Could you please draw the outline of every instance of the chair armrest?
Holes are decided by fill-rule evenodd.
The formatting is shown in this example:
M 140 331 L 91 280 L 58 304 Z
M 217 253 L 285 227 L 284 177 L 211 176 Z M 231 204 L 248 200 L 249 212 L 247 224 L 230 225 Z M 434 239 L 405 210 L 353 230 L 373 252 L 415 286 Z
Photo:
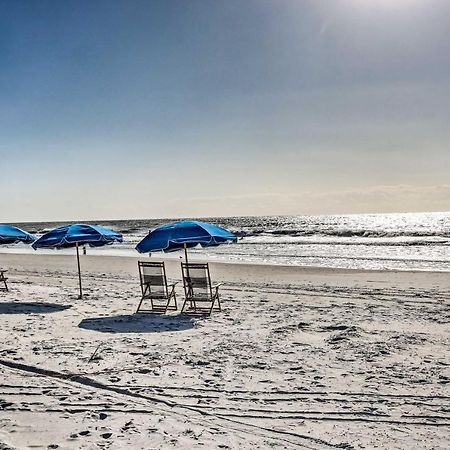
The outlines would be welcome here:
M 173 287 L 179 283 L 178 281 L 176 282 L 170 283 L 169 282 L 167 286 L 169 287 Z
M 215 285 L 213 285 L 210 287 L 213 289 L 217 289 L 224 283 L 219 283 Z

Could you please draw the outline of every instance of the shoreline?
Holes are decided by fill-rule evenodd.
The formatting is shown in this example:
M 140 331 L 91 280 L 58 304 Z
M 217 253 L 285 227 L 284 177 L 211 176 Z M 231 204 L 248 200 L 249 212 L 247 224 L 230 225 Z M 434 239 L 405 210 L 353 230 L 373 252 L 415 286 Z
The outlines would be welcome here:
M 252 268 L 260 267 L 268 270 L 313 273 L 330 274 L 372 273 L 383 274 L 387 273 L 412 274 L 449 274 L 450 270 L 390 269 L 348 268 L 343 268 L 319 266 L 309 266 L 258 262 L 232 261 L 215 260 L 207 257 L 202 258 L 197 255 L 190 255 L 189 261 L 204 263 L 209 263 L 210 267 L 234 266 Z M 76 257 L 75 253 L 69 254 L 65 249 L 63 254 L 58 250 L 48 250 L 44 252 L 15 251 L 15 248 L 5 252 L 3 248 L 0 252 L 0 268 L 4 268 L 8 269 L 8 260 L 16 260 L 20 263 L 23 258 L 41 258 L 45 259 L 50 258 L 59 258 L 63 261 Z M 149 257 L 144 254 L 136 254 L 136 256 L 101 253 L 99 254 L 91 253 L 86 255 L 80 254 L 80 261 L 93 260 L 107 258 L 125 262 L 142 260 L 155 261 L 162 260 L 169 266 L 173 266 L 185 260 L 183 256 L 176 257 L 167 255 L 163 253 L 154 254 L 158 256 Z

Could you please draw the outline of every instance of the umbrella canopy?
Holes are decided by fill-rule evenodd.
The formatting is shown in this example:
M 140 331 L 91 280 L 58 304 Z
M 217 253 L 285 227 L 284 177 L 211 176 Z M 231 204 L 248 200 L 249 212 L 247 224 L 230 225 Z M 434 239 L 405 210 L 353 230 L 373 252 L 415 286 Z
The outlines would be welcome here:
M 13 244 L 18 242 L 22 242 L 28 244 L 33 243 L 36 239 L 36 237 L 29 233 L 19 228 L 9 225 L 0 224 L 0 244 Z
M 46 233 L 33 243 L 32 246 L 35 250 L 38 248 L 59 248 L 76 247 L 79 284 L 79 298 L 82 298 L 82 292 L 81 273 L 79 255 L 79 246 L 87 244 L 92 247 L 97 247 L 110 244 L 114 242 L 122 242 L 123 238 L 121 234 L 107 228 L 97 225 L 77 224 L 73 224 L 56 228 Z
M 42 236 L 32 244 L 33 249 L 42 248 L 65 248 L 88 244 L 92 247 L 96 247 L 111 244 L 116 241 L 118 242 L 122 242 L 123 238 L 121 234 L 107 228 L 97 225 L 77 224 L 73 224 L 56 228 L 48 232 Z
M 136 250 L 141 253 L 147 253 L 159 251 L 170 252 L 184 248 L 193 247 L 199 244 L 203 247 L 216 246 L 228 241 L 237 242 L 237 237 L 229 231 L 225 229 L 209 223 L 197 221 L 182 221 L 161 226 L 153 230 L 141 241 L 136 245 Z

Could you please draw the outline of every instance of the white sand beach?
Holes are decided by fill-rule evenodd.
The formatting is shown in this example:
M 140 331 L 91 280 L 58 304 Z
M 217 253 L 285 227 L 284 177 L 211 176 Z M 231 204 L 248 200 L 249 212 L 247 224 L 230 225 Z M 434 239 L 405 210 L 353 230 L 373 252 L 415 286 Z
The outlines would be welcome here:
M 0 292 L 1 338 L 0 359 L 0 449 L 148 449 L 152 448 L 215 449 L 269 448 L 346 449 L 448 449 L 450 434 L 450 281 L 449 273 L 355 271 L 275 266 L 213 263 L 210 267 L 214 281 L 222 281 L 223 311 L 206 318 L 179 316 L 132 315 L 140 299 L 136 257 L 81 256 L 85 298 L 77 301 L 76 259 L 70 255 L 0 254 L 0 267 L 8 270 L 10 292 Z M 180 279 L 179 261 L 167 260 L 168 278 Z M 182 285 L 177 285 L 178 300 L 182 300 Z

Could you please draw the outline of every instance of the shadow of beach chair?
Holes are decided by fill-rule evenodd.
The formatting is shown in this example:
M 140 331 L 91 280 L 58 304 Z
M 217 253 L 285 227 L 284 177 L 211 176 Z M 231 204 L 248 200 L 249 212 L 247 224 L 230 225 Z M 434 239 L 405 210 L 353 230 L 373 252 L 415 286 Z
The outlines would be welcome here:
M 219 288 L 222 283 L 212 285 L 211 282 L 209 267 L 207 263 L 203 264 L 195 263 L 181 263 L 185 296 L 185 300 L 182 308 L 182 312 L 194 314 L 211 314 L 213 310 L 221 311 L 219 292 Z
M 168 284 L 166 276 L 165 266 L 163 262 L 146 262 L 138 261 L 138 264 L 142 296 L 139 304 L 136 313 L 165 313 L 169 310 L 177 310 L 177 306 L 175 290 L 175 286 L 177 283 Z M 149 301 L 151 305 L 151 309 L 147 309 L 143 308 L 143 301 Z
M 7 283 L 8 278 L 4 274 L 8 271 L 6 270 L 0 269 L 0 283 L 3 283 L 3 286 L 0 285 L 0 290 L 7 291 L 9 291 Z

